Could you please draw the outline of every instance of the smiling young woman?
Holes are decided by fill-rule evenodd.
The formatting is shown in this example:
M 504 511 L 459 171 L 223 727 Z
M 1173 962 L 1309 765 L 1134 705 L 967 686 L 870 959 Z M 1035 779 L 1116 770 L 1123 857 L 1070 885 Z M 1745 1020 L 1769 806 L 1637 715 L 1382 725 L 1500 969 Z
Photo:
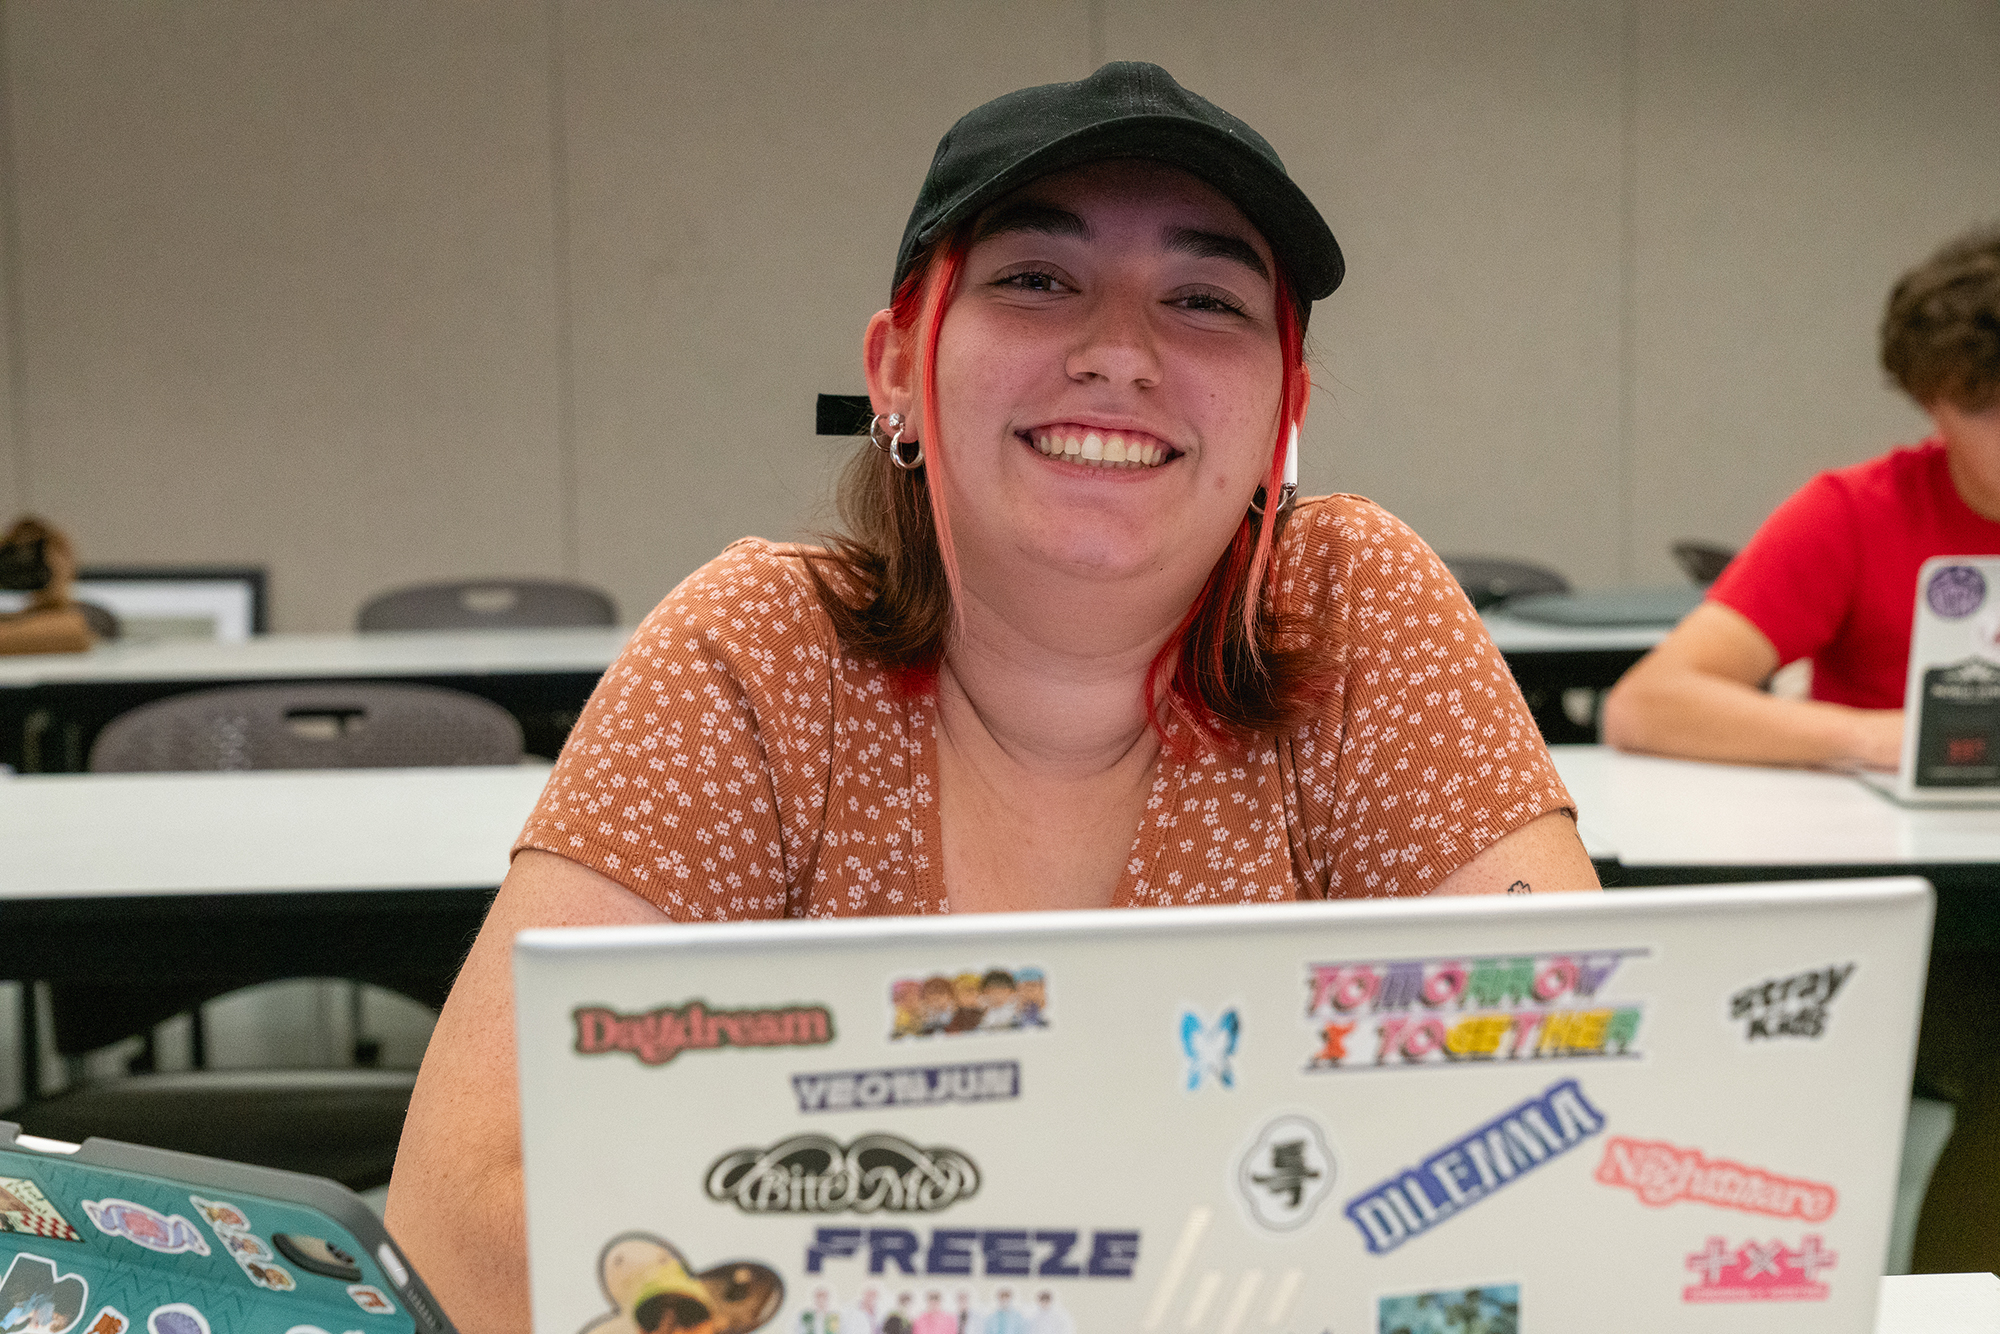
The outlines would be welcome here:
M 646 619 L 575 727 L 437 1027 L 411 1107 L 388 1206 L 390 1223 L 462 1328 L 523 1328 L 525 1288 L 508 946 L 529 926 L 1595 889 L 1562 785 L 1507 669 L 1457 585 L 1418 537 L 1376 506 L 1350 495 L 1291 502 L 1292 455 L 1311 392 L 1302 339 L 1312 303 L 1338 287 L 1345 264 L 1328 226 L 1257 133 L 1147 64 L 1113 64 L 1082 82 L 1021 90 L 972 111 L 942 141 L 904 234 L 886 308 L 868 323 L 862 356 L 877 419 L 842 484 L 843 533 L 814 548 L 743 539 L 689 578 Z

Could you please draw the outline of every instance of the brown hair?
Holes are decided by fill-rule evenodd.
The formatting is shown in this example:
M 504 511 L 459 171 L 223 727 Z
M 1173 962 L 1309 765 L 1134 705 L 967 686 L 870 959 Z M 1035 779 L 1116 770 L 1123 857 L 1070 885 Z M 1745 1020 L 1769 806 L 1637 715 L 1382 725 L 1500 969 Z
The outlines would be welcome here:
M 890 308 L 892 324 L 905 334 L 917 331 L 922 354 L 924 466 L 900 470 L 882 450 L 863 445 L 846 466 L 838 492 L 838 511 L 847 532 L 825 537 L 826 550 L 806 561 L 818 597 L 845 648 L 890 667 L 913 694 L 932 688 L 955 627 L 956 565 L 936 472 L 944 465 L 937 426 L 935 355 L 939 331 L 963 266 L 970 230 L 965 228 L 916 264 L 895 292 Z M 1163 742 L 1171 742 L 1169 718 L 1186 723 L 1193 739 L 1210 747 L 1299 725 L 1328 694 L 1335 645 L 1320 640 L 1269 605 L 1276 541 L 1289 511 L 1267 502 L 1262 512 L 1248 512 L 1182 621 L 1150 664 L 1145 683 L 1148 720 Z M 1303 419 L 1309 382 L 1304 362 L 1304 311 L 1282 269 L 1277 278 L 1277 317 L 1285 371 L 1276 446 L 1262 495 L 1277 495 L 1284 470 L 1287 438 Z
M 2000 402 L 2000 225 L 1988 225 L 1955 238 L 1899 280 L 1891 293 L 1881 328 L 1881 362 L 1895 382 L 1920 405 L 1927 406 L 1942 401 L 1968 412 L 1981 412 Z

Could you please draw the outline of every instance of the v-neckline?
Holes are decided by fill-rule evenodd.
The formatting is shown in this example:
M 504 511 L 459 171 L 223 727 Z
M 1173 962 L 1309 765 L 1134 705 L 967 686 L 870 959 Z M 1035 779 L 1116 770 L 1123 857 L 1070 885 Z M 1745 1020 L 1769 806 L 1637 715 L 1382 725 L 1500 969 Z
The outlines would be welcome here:
M 1172 733 L 1178 724 L 1169 722 L 1169 737 L 1161 744 L 1149 772 L 1144 801 L 1108 907 L 1119 908 L 1136 906 L 1138 882 L 1145 870 L 1157 862 L 1159 844 L 1175 821 L 1171 814 L 1171 794 L 1181 786 L 1183 764 L 1175 757 Z M 921 808 L 918 825 L 924 845 L 933 850 L 926 867 L 917 867 L 917 896 L 924 912 L 953 913 L 944 873 L 944 855 L 938 697 L 935 689 L 917 698 L 914 705 L 927 726 L 921 766 L 911 774 L 912 783 L 925 782 L 931 793 L 929 802 L 912 802 L 912 808 Z

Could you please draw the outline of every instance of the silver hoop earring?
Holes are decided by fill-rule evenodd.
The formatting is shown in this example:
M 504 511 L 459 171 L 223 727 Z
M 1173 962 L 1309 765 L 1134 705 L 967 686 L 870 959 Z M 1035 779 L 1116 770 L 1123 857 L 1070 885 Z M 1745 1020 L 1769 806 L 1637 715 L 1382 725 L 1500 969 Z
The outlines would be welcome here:
M 876 414 L 871 418 L 868 430 L 868 437 L 873 445 L 887 454 L 895 466 L 908 472 L 922 466 L 924 459 L 921 441 L 911 440 L 906 443 L 914 447 L 914 452 L 907 460 L 903 454 L 905 419 L 900 413 Z
M 1278 509 L 1281 513 L 1292 504 L 1297 488 L 1296 484 L 1288 482 L 1280 485 Z M 1251 514 L 1260 517 L 1264 514 L 1265 488 L 1259 487 L 1251 500 L 1249 508 Z

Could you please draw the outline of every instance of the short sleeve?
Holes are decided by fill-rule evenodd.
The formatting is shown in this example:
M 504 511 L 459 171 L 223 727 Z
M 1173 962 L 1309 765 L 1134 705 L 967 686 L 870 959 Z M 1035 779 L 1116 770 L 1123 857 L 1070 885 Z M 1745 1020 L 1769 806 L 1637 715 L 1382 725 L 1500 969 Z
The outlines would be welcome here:
M 1576 812 L 1509 669 L 1453 576 L 1413 531 L 1377 506 L 1355 497 L 1333 496 L 1296 515 L 1280 555 L 1280 604 L 1309 619 L 1325 643 L 1338 646 L 1341 684 L 1320 717 L 1280 740 L 1280 765 L 1292 771 L 1285 787 L 1303 837 L 1299 869 L 1311 887 L 1331 898 L 1427 893 L 1497 840 L 1551 811 Z
M 1740 613 L 1761 631 L 1778 651 L 1780 665 L 1813 655 L 1833 641 L 1849 615 L 1859 580 L 1860 542 L 1856 539 L 1854 506 L 1833 475 L 1821 474 L 1779 505 L 1709 590 L 1708 598 Z
M 820 829 L 831 717 L 831 630 L 804 580 L 768 543 L 741 541 L 684 581 L 648 616 L 590 696 L 516 845 L 556 853 L 617 881 L 680 921 L 784 917 L 811 874 Z

